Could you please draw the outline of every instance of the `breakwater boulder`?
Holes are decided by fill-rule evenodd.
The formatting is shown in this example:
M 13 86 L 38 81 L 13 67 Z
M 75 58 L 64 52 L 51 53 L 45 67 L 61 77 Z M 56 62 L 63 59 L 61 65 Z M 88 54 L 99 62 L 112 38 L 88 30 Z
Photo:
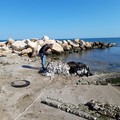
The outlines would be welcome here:
M 53 49 L 55 50 L 48 50 L 47 54 L 55 54 L 57 55 L 63 53 L 80 52 L 83 50 L 85 50 L 99 48 L 101 49 L 111 47 L 116 45 L 115 43 L 111 43 L 95 42 L 85 42 L 85 41 L 80 39 L 68 40 L 61 40 L 63 41 L 59 40 L 51 39 L 47 36 L 43 36 L 41 39 L 35 38 L 30 39 L 18 40 L 17 41 L 11 38 L 7 39 L 6 42 L 0 42 L 0 49 L 4 48 L 2 47 L 7 47 L 9 52 L 10 49 L 11 51 L 20 55 L 24 55 L 24 54 L 29 56 L 30 53 L 32 57 L 37 56 L 38 54 L 39 49 L 45 44 L 47 43 L 48 44 L 53 44 Z M 32 49 L 32 51 L 30 50 L 25 50 L 29 48 L 30 48 Z M 0 52 L 3 52 L 2 49 Z M 23 51 L 27 51 L 28 52 L 23 52 Z
M 11 46 L 12 50 L 20 51 L 26 48 L 27 44 L 23 41 L 16 41 L 12 43 Z

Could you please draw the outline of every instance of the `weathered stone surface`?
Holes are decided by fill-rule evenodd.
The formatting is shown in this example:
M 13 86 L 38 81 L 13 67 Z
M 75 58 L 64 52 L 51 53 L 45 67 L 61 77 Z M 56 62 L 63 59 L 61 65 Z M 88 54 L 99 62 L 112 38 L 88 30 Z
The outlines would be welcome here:
M 78 62 L 70 61 L 72 62 L 68 62 L 69 67 L 70 65 L 70 71 L 69 69 L 70 74 L 75 74 L 82 77 L 83 76 L 87 76 L 87 77 L 92 75 L 92 73 L 90 71 L 89 67 L 86 65 L 82 63 Z
M 87 76 L 87 77 L 92 75 L 92 74 L 89 69 L 85 64 L 72 62 L 66 63 L 64 63 L 60 61 L 54 61 L 56 60 L 53 61 L 48 63 L 47 68 L 46 66 L 47 72 L 45 75 L 48 76 L 54 76 L 54 74 L 66 75 L 73 74 L 83 77 L 81 76 Z M 87 81 L 83 81 L 82 83 L 81 81 L 82 85 L 85 84 L 83 85 L 88 85 L 89 83 Z
M 53 49 L 52 51 L 55 53 L 60 53 L 64 52 L 64 51 L 63 47 L 59 44 L 58 43 L 54 43 L 53 46 L 52 50 Z
M 0 57 L 6 57 L 7 55 L 7 53 L 5 52 L 1 52 L 0 50 Z
M 6 46 L 5 43 L 6 42 L 0 42 L 0 47 Z
M 50 106 L 64 111 L 71 114 L 77 115 L 77 116 L 85 118 L 89 120 L 96 120 L 97 118 L 95 116 L 91 115 L 83 110 L 80 106 L 76 106 L 72 104 L 68 103 L 70 104 L 67 103 L 64 103 L 58 100 L 53 99 L 49 98 L 46 99 L 41 101 L 41 103 L 45 104 Z
M 90 42 L 86 42 L 84 46 L 89 49 L 91 49 L 92 48 L 92 44 Z
M 34 49 L 34 51 L 38 54 L 41 47 L 41 45 L 39 44 L 37 44 Z
M 56 42 L 54 39 L 47 39 L 49 40 L 44 40 L 45 44 L 55 44 Z M 57 44 L 58 44 L 59 43 L 57 43 Z
M 23 41 L 17 41 L 13 42 L 11 46 L 13 50 L 20 51 L 26 48 L 27 44 Z
M 106 103 L 104 104 L 98 101 L 91 100 L 91 101 L 86 103 L 85 105 L 87 105 L 91 111 L 92 110 L 97 111 L 97 113 L 101 114 L 99 115 L 104 115 L 110 118 L 116 118 L 118 120 L 120 119 L 120 113 L 119 115 L 120 111 L 120 106 L 114 105 L 110 105 L 112 104 Z
M 30 48 L 26 48 L 28 49 L 25 49 L 21 51 L 21 55 L 28 54 L 28 53 L 32 53 L 32 49 Z
M 13 44 L 11 43 L 15 42 L 15 40 L 11 38 L 8 38 L 6 42 L 8 44 Z
M 42 40 L 46 43 L 44 44 L 53 44 L 57 42 L 53 39 L 49 39 L 49 37 L 45 35 L 46 36 L 43 36 L 41 40 Z
M 68 44 L 68 43 L 65 39 L 62 44 L 62 46 L 65 51 L 70 51 L 68 50 L 72 49 L 72 46 Z
M 4 47 L 0 47 L 0 50 L 5 51 L 9 51 L 9 48 L 6 46 L 2 46 Z
M 80 40 L 80 46 L 84 46 L 86 44 L 84 40 Z
M 79 44 L 75 43 L 70 40 L 67 40 L 68 44 L 71 45 L 71 46 L 76 48 L 79 47 Z
M 80 43 L 80 39 L 75 39 L 74 42 L 78 44 Z
M 28 39 L 27 39 L 25 43 L 27 44 L 27 46 L 33 49 L 37 46 L 37 42 L 33 42 Z
M 65 75 L 69 75 L 69 70 L 70 68 L 67 64 L 60 61 L 52 61 L 54 62 L 49 62 L 47 66 L 47 72 L 51 74 L 48 75 L 52 76 L 50 75 L 58 74 Z
M 55 41 L 61 45 L 63 44 L 63 41 L 57 40 Z
M 66 40 L 61 41 L 57 40 L 56 42 L 62 46 L 64 51 L 68 51 L 72 48 L 71 44 L 70 46 Z
M 41 40 L 39 40 L 38 43 L 41 47 L 42 46 L 45 44 L 45 41 Z
M 35 42 L 39 40 L 38 38 L 31 38 L 30 40 L 33 42 Z
M 41 38 L 41 39 L 45 41 L 45 40 L 49 40 L 49 37 L 45 35 Z

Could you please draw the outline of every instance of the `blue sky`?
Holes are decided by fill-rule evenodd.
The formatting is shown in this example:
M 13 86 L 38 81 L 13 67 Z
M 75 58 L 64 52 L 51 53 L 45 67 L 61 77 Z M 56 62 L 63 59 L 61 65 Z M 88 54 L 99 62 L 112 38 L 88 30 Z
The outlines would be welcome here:
M 21 38 L 19 39 L 34 38 L 40 38 L 44 35 L 46 35 L 50 37 L 51 38 L 77 38 L 110 37 L 120 37 L 120 0 L 0 0 L 0 39 L 6 39 L 10 37 L 11 37 L 15 39 Z

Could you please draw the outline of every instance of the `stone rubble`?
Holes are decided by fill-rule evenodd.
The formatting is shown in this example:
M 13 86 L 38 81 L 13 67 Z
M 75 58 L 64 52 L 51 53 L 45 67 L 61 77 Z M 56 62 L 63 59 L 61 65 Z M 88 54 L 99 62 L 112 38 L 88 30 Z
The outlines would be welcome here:
M 58 99 L 54 99 L 50 97 L 45 98 L 47 99 L 41 100 L 41 103 L 45 104 L 50 106 L 64 111 L 71 114 L 77 115 L 77 116 L 85 118 L 89 120 L 96 120 L 100 118 L 102 115 L 104 118 L 108 118 L 108 119 L 110 118 L 118 120 L 120 120 L 120 106 L 116 105 L 112 105 L 108 103 L 103 103 L 98 101 L 90 100 L 92 101 L 85 103 L 87 104 L 82 104 L 76 105 L 69 103 L 65 103 Z
M 67 104 L 55 99 L 48 98 L 46 99 L 41 101 L 41 103 L 45 104 L 50 106 L 61 110 L 71 114 L 77 115 L 77 116 L 85 118 L 89 120 L 96 120 L 96 117 L 93 116 L 89 114 L 82 111 L 80 110 L 82 109 L 80 109 L 74 105 L 72 104 Z
M 95 111 L 101 115 L 104 115 L 110 118 L 113 118 L 117 120 L 120 120 L 120 106 L 116 105 L 112 105 L 108 103 L 106 103 L 104 104 L 98 101 L 91 100 L 91 101 L 85 104 L 86 105 L 90 108 L 88 109 Z

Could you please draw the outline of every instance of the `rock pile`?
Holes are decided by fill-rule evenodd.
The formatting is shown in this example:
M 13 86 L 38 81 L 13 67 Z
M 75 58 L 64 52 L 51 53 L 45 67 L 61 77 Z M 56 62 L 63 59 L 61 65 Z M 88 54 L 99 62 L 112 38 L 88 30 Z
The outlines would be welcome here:
M 80 104 L 76 105 L 69 103 L 65 103 L 58 99 L 54 99 L 50 97 L 47 97 L 47 98 L 41 101 L 41 103 L 48 105 L 52 107 L 54 107 L 67 112 L 68 113 L 70 113 L 78 116 L 81 117 L 85 118 L 89 120 L 95 120 L 99 119 L 98 120 L 102 118 L 102 119 L 106 120 L 107 119 L 114 118 L 112 119 L 120 120 L 120 106 L 114 105 L 112 105 L 108 103 L 104 103 L 92 100 L 91 101 L 86 103 L 87 104 Z
M 67 75 L 69 74 L 69 70 L 70 68 L 68 64 L 67 66 L 67 64 L 60 61 L 51 61 L 53 62 L 49 62 L 46 68 L 47 69 L 47 73 L 45 73 L 49 76 L 54 76 L 54 74 L 57 74 L 60 75 L 58 74 Z
M 110 105 L 112 104 L 106 103 L 104 104 L 98 101 L 91 100 L 91 101 L 85 104 L 88 106 L 90 110 L 94 110 L 95 111 L 101 115 L 108 116 L 106 117 L 117 119 L 115 120 L 120 120 L 120 106 L 114 105 Z
M 82 107 L 76 106 L 75 105 L 68 103 L 70 104 L 66 103 L 62 102 L 62 101 L 50 98 L 47 97 L 47 99 L 41 101 L 41 103 L 45 104 L 50 106 L 61 110 L 71 114 L 77 115 L 77 116 L 85 118 L 89 120 L 96 120 L 96 117 L 91 115 L 88 113 L 84 112 L 81 108 Z
M 92 73 L 90 71 L 89 67 L 87 65 L 80 62 L 76 62 L 72 61 L 67 63 L 70 67 L 69 72 L 71 74 L 75 74 L 82 77 L 83 76 L 87 76 L 87 77 L 92 75 Z
M 0 42 L 0 56 L 6 56 L 8 52 L 9 53 L 16 53 L 22 56 L 26 56 L 33 57 L 38 55 L 38 52 L 41 47 L 42 46 L 47 43 L 50 44 L 52 43 L 53 44 L 53 48 L 54 50 L 52 51 L 50 50 L 46 53 L 49 54 L 57 54 L 73 52 L 79 52 L 83 50 L 89 49 L 100 48 L 104 48 L 111 47 L 117 44 L 113 43 L 109 43 L 97 42 L 86 42 L 83 40 L 78 39 L 72 40 L 63 40 L 63 41 L 51 39 L 47 36 L 44 36 L 40 39 L 36 38 L 20 40 L 15 41 L 14 39 L 10 38 L 5 42 Z
M 53 62 L 49 62 L 46 68 L 47 70 L 46 75 L 49 76 L 54 76 L 54 74 L 58 74 L 59 75 L 60 74 L 65 75 L 74 74 L 82 77 L 83 76 L 87 76 L 87 77 L 92 75 L 92 73 L 90 71 L 88 66 L 82 63 L 78 62 L 73 62 L 73 61 L 66 63 L 59 61 L 51 61 Z

